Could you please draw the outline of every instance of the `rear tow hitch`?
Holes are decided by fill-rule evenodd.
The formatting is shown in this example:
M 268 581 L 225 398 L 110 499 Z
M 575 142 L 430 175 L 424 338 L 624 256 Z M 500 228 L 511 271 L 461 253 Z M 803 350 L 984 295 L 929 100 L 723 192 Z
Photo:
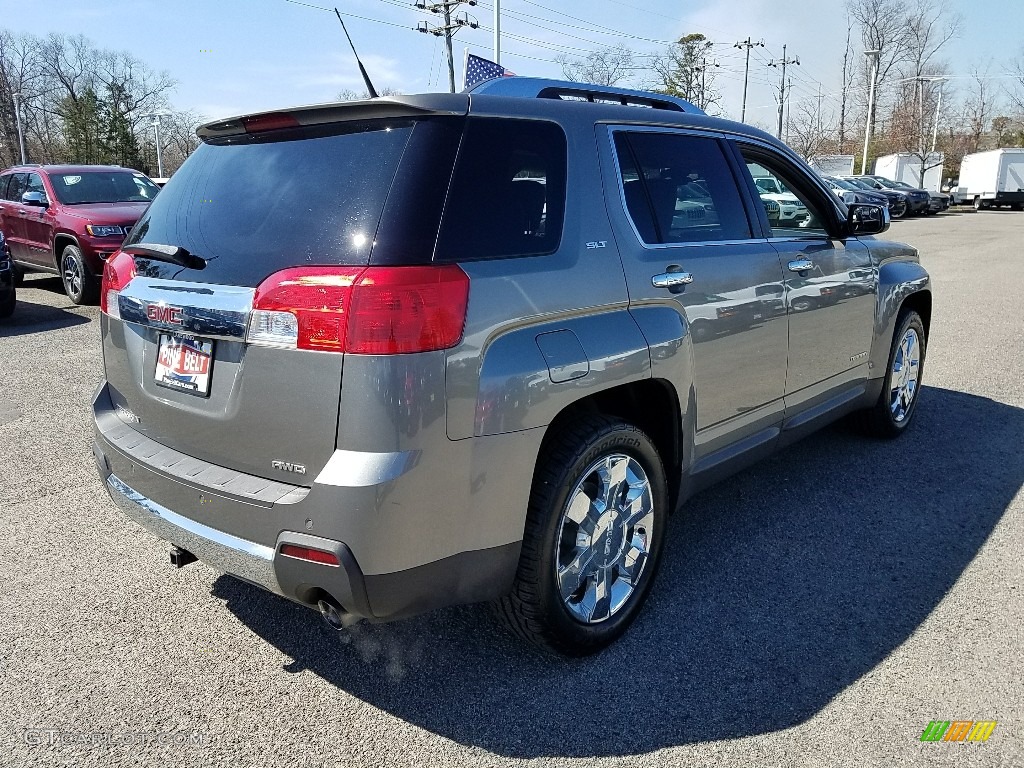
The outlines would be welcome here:
M 170 562 L 177 568 L 181 568 L 189 564 L 197 561 L 197 556 L 188 551 L 176 546 L 172 546 L 170 550 Z

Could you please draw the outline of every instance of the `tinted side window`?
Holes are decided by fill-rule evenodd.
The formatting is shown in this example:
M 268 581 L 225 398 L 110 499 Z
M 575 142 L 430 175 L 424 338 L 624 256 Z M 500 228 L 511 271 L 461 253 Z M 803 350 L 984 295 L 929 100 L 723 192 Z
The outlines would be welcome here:
M 671 243 L 749 239 L 753 235 L 734 176 L 717 140 L 688 135 L 651 132 L 616 132 L 615 140 L 627 209 L 642 239 L 648 243 Z
M 742 148 L 746 165 L 765 210 L 772 230 L 771 236 L 779 237 L 827 236 L 826 220 L 819 200 L 801 188 L 802 182 L 795 172 L 777 160 Z
M 27 191 L 27 174 L 23 173 L 16 173 L 11 175 L 11 179 L 8 186 L 6 199 L 18 202 L 21 202 L 21 197 L 23 192 Z
M 28 175 L 27 185 L 25 191 L 39 192 L 45 194 L 45 189 L 41 178 L 39 174 L 33 173 Z
M 0 176 L 0 200 L 8 199 L 7 194 L 8 185 L 12 176 L 13 175 L 9 174 Z
M 566 139 L 561 127 L 549 121 L 481 119 L 468 119 L 443 217 L 436 258 L 447 261 L 459 261 L 551 253 L 558 248 L 564 215 L 566 178 Z

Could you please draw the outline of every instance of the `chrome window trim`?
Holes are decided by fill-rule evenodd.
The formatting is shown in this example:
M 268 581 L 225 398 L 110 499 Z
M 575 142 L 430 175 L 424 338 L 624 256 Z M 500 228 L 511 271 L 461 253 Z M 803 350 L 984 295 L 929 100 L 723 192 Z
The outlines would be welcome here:
M 722 140 L 727 138 L 726 134 L 716 131 L 707 131 L 690 128 L 675 128 L 668 126 L 634 125 L 619 123 L 598 123 L 605 131 L 614 166 L 614 171 L 619 200 L 626 219 L 638 243 L 646 250 L 653 251 L 668 249 L 715 246 L 733 246 L 742 244 L 767 242 L 767 238 L 752 236 L 748 238 L 724 240 L 707 240 L 676 243 L 647 243 L 640 234 L 626 204 L 622 173 L 613 133 L 620 131 L 634 133 L 662 133 L 674 135 L 690 135 L 695 137 Z

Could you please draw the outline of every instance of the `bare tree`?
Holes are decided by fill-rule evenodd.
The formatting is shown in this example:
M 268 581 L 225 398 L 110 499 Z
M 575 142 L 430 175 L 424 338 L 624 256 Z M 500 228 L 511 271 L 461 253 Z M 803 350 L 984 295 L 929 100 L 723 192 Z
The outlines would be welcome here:
M 972 80 L 971 89 L 964 104 L 964 116 L 968 127 L 967 140 L 965 144 L 965 149 L 967 153 L 977 152 L 980 148 L 982 139 L 987 131 L 995 108 L 995 99 L 989 81 L 990 66 L 983 71 L 979 71 L 976 67 L 972 72 Z
M 821 113 L 813 98 L 809 97 L 798 100 L 795 105 L 795 114 L 791 117 L 787 128 L 789 136 L 787 142 L 789 146 L 802 156 L 808 158 L 825 153 L 832 147 L 834 142 L 830 137 L 834 136 L 835 126 L 830 123 L 823 122 Z
M 555 61 L 561 65 L 563 75 L 570 81 L 609 86 L 617 85 L 629 77 L 634 69 L 634 52 L 623 44 L 618 45 L 590 52 L 585 58 L 571 58 L 563 54 L 556 57 Z
M 854 58 L 852 56 L 852 41 L 853 23 L 849 11 L 847 11 L 847 31 L 842 66 L 842 83 L 840 99 L 840 111 L 838 127 L 838 143 L 841 151 L 846 141 L 846 127 L 847 123 L 849 90 L 855 74 Z
M 908 0 L 846 0 L 847 12 L 859 31 L 863 51 L 877 51 L 877 70 L 871 67 L 867 59 L 857 56 L 863 85 L 859 92 L 865 115 L 865 123 L 869 125 L 871 134 L 877 136 L 876 127 L 879 105 L 887 103 L 889 93 L 890 77 L 905 60 L 906 50 Z M 868 104 L 868 97 L 873 84 L 877 94 L 874 102 Z
M 344 89 L 336 95 L 337 101 L 348 101 L 365 100 L 370 98 L 368 91 L 357 92 L 351 89 Z M 378 92 L 378 95 L 382 97 L 402 95 L 402 92 L 396 89 L 385 87 Z
M 1011 74 L 1012 72 L 1012 81 L 1010 86 L 1007 90 L 1007 95 L 1010 102 L 1011 106 L 1017 114 L 1024 116 L 1024 52 L 1012 63 Z
M 910 153 L 919 163 L 919 185 L 924 186 L 926 172 L 943 163 L 933 153 L 933 143 L 937 146 L 939 109 L 946 72 L 946 63 L 938 58 L 939 53 L 955 35 L 963 19 L 950 9 L 949 0 L 914 0 L 906 5 L 906 31 L 903 41 L 903 57 L 896 69 L 902 77 L 896 90 L 896 100 L 893 105 L 892 116 L 895 129 L 890 137 L 893 151 Z

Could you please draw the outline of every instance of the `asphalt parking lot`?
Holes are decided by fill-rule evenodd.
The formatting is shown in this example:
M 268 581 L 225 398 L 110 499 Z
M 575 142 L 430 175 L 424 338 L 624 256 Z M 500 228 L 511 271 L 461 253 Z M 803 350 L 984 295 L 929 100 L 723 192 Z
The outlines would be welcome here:
M 101 374 L 97 309 L 70 306 L 55 277 L 28 277 L 15 316 L 0 328 L 0 561 L 6 585 L 0 596 L 0 766 L 110 765 L 293 766 L 617 765 L 642 766 L 1024 766 L 1024 319 L 1024 213 L 968 211 L 894 223 L 889 235 L 917 246 L 933 278 L 936 300 L 918 421 L 902 440 L 883 444 L 863 438 L 838 424 L 696 498 L 670 523 L 665 562 L 649 605 L 627 637 L 594 659 L 565 661 L 539 656 L 505 634 L 482 606 L 451 609 L 389 625 L 359 625 L 342 635 L 326 630 L 318 615 L 197 564 L 176 572 L 167 562 L 166 546 L 126 520 L 107 499 L 92 464 L 89 398 Z M 986 743 L 922 743 L 918 738 L 931 720 L 995 720 L 999 723 Z

